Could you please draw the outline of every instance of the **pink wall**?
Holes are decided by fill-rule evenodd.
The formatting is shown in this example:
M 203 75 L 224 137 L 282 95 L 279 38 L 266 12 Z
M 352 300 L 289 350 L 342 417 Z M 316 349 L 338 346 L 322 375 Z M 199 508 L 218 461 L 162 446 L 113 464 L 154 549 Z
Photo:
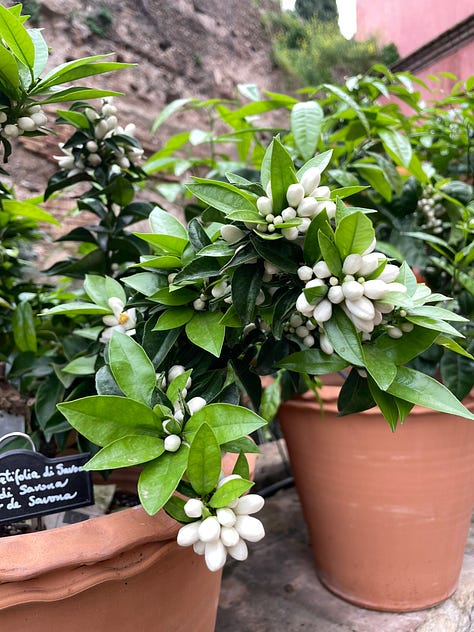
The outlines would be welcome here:
M 425 43 L 469 16 L 474 10 L 474 0 L 357 0 L 357 30 L 356 39 L 364 40 L 374 35 L 378 37 L 380 43 L 387 43 L 392 42 L 396 44 L 401 57 L 408 55 Z M 471 67 L 471 75 L 474 70 Z
M 441 98 L 447 95 L 456 82 L 451 79 L 444 77 L 440 77 L 440 81 L 436 83 L 428 79 L 429 75 L 445 72 L 453 73 L 459 79 L 464 80 L 474 74 L 474 41 L 470 41 L 466 46 L 439 60 L 429 67 L 422 69 L 415 74 L 423 80 L 427 82 L 434 94 L 426 95 L 427 99 L 434 98 L 438 95 Z M 421 92 L 424 96 L 424 91 Z

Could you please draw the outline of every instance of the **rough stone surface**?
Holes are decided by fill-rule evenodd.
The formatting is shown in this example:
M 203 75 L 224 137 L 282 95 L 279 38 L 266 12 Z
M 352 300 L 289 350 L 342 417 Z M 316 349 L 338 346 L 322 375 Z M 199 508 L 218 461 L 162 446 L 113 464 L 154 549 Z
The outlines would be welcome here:
M 307 534 L 295 488 L 281 491 L 269 498 L 259 515 L 265 526 L 267 534 L 263 541 L 249 546 L 250 552 L 249 559 L 244 563 L 230 561 L 226 564 L 215 632 L 295 632 L 301 630 L 312 632 L 474 632 L 474 525 L 470 531 L 458 590 L 450 599 L 436 607 L 412 613 L 385 613 L 359 608 L 342 600 L 324 588 L 316 576 Z M 261 471 L 266 475 L 273 465 L 274 471 L 287 476 L 275 446 L 263 447 L 263 456 L 256 469 L 256 481 L 258 486 Z

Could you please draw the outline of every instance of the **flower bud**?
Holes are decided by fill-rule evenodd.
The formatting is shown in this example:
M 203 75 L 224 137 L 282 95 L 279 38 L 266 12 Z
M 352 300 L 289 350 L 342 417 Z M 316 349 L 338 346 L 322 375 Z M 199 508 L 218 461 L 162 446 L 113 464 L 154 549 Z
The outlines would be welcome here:
M 300 325 L 302 326 L 297 327 L 295 332 L 297 336 L 301 338 L 305 338 L 309 333 L 308 329 L 303 325 Z
M 315 188 L 319 186 L 321 175 L 320 170 L 316 167 L 312 167 L 307 169 L 301 178 L 300 183 L 306 195 L 309 195 Z
M 95 126 L 94 129 L 95 136 L 99 139 L 101 139 L 104 137 L 108 130 L 107 122 L 104 120 L 99 120 Z
M 296 208 L 300 204 L 304 197 L 305 193 L 304 187 L 299 183 L 295 184 L 291 184 L 287 189 L 286 198 L 290 207 Z
M 295 209 L 291 207 L 288 207 L 281 212 L 281 216 L 284 223 L 291 220 L 295 218 L 297 214 Z
M 373 331 L 374 327 L 374 320 L 366 320 L 359 318 L 355 315 L 344 305 L 342 307 L 346 314 L 353 323 L 357 331 L 363 332 L 369 335 Z
M 264 196 L 257 198 L 256 204 L 260 215 L 261 215 L 265 217 L 266 216 L 270 213 L 272 213 L 273 208 L 272 206 L 272 202 L 270 198 Z
M 246 544 L 243 539 L 239 539 L 238 543 L 234 546 L 228 547 L 227 550 L 230 556 L 238 561 L 243 561 L 247 559 L 248 555 L 248 549 Z
M 108 131 L 115 129 L 117 127 L 118 121 L 117 117 L 113 115 L 106 117 L 106 122 Z
M 224 507 L 217 509 L 216 514 L 217 519 L 222 527 L 233 527 L 236 520 L 236 516 L 234 512 L 230 507 Z
M 217 488 L 219 488 L 223 485 L 229 481 L 242 478 L 240 475 L 236 474 L 230 474 L 232 475 L 225 476 L 219 480 L 218 485 L 217 483 Z
M 239 515 L 247 514 L 251 514 L 255 513 L 259 511 L 263 508 L 265 501 L 263 497 L 258 494 L 248 494 L 238 499 L 237 507 L 236 505 L 235 509 L 235 513 Z
M 342 273 L 353 275 L 357 273 L 359 269 L 362 264 L 362 255 L 354 253 L 347 256 L 344 261 L 342 269 Z
M 223 526 L 221 529 L 221 534 L 220 538 L 222 543 L 227 547 L 232 547 L 238 544 L 240 537 L 237 531 L 234 527 L 227 527 Z
M 84 112 L 88 120 L 92 122 L 98 119 L 99 118 L 99 114 L 93 109 L 91 108 L 87 108 Z
M 205 551 L 206 543 L 205 543 L 200 540 L 199 540 L 193 544 L 193 549 L 196 554 L 200 555 L 204 555 Z
M 345 298 L 342 288 L 340 285 L 330 286 L 327 296 L 327 298 L 334 304 L 338 304 L 342 302 Z
M 331 276 L 331 272 L 327 264 L 324 260 L 321 260 L 313 266 L 313 271 L 317 278 L 321 279 L 328 278 Z
M 306 347 L 310 348 L 314 346 L 315 340 L 313 335 L 309 334 L 303 338 L 303 345 Z
M 403 331 L 399 328 L 395 326 L 387 326 L 386 329 L 389 336 L 390 337 L 394 339 L 398 339 L 402 337 L 403 335 Z
M 361 284 L 356 281 L 345 281 L 342 285 L 342 290 L 344 295 L 346 299 L 352 300 L 356 300 L 362 297 L 364 293 L 364 288 Z
M 328 355 L 332 355 L 334 353 L 334 349 L 328 338 L 325 334 L 321 334 L 319 339 L 320 345 L 321 350 Z
M 206 564 L 209 569 L 214 572 L 220 569 L 224 566 L 226 560 L 227 552 L 225 547 L 221 541 L 217 540 L 218 541 L 207 542 L 205 548 L 205 558 Z
M 202 521 L 199 527 L 199 538 L 204 542 L 209 542 L 218 540 L 220 536 L 221 526 L 218 520 L 215 516 L 210 516 Z
M 196 311 L 203 311 L 205 308 L 206 304 L 202 299 L 198 298 L 193 301 L 193 306 Z
M 228 285 L 226 281 L 222 281 L 214 285 L 211 289 L 211 293 L 214 298 L 221 298 L 227 291 Z
M 201 518 L 202 516 L 203 502 L 199 499 L 194 498 L 187 501 L 184 506 L 184 511 L 187 516 L 191 518 Z
M 94 153 L 98 151 L 98 145 L 95 141 L 91 140 L 87 142 L 85 146 L 88 151 L 92 153 Z
M 332 304 L 329 300 L 325 298 L 319 302 L 314 309 L 313 316 L 318 323 L 322 323 L 327 321 L 331 318 L 332 314 Z
M 191 414 L 192 415 L 203 408 L 207 403 L 205 399 L 201 397 L 197 396 L 190 399 L 187 403 L 187 405 Z
M 393 281 L 398 277 L 400 270 L 396 265 L 392 264 L 387 264 L 383 270 L 378 276 L 377 279 L 389 283 Z
M 7 137 L 8 138 L 16 138 L 21 134 L 20 130 L 18 126 L 14 124 L 6 124 L 3 130 L 3 135 Z
M 412 331 L 414 328 L 414 324 L 410 322 L 405 322 L 401 324 L 400 327 L 402 331 L 407 333 Z
M 290 318 L 290 326 L 296 328 L 303 324 L 303 320 L 299 314 L 292 314 L 292 316 Z
M 303 292 L 298 297 L 296 301 L 296 305 L 295 306 L 297 311 L 300 312 L 306 316 L 311 316 L 313 312 L 314 308 L 307 300 Z
M 372 252 L 373 252 L 376 246 L 376 239 L 375 236 L 368 248 L 362 253 L 363 255 L 363 256 Z
M 401 283 L 396 282 L 393 282 L 386 284 L 386 292 L 394 292 L 405 293 L 408 291 L 407 290 L 406 286 Z
M 305 265 L 298 268 L 297 273 L 298 277 L 303 281 L 309 281 L 313 276 L 313 269 L 308 266 Z
M 177 535 L 177 541 L 178 545 L 183 546 L 189 546 L 195 543 L 199 540 L 199 529 L 202 523 L 201 521 L 198 521 L 187 524 L 180 528 Z
M 318 208 L 318 204 L 314 198 L 304 198 L 298 206 L 297 209 L 297 215 L 300 217 L 305 217 L 309 218 L 313 217 L 316 213 Z
M 102 159 L 100 155 L 96 153 L 91 153 L 87 158 L 87 160 L 88 164 L 94 167 L 100 165 L 102 161 Z
M 362 320 L 366 320 L 373 321 L 375 314 L 375 309 L 373 303 L 366 297 L 363 296 L 355 300 L 346 299 L 345 304 L 348 310 L 358 318 Z
M 257 542 L 265 536 L 264 528 L 260 520 L 248 515 L 239 515 L 236 520 L 234 527 L 238 532 L 241 538 L 253 542 Z
M 385 255 L 377 252 L 373 252 L 362 256 L 362 263 L 358 271 L 358 276 L 366 276 L 370 274 L 376 270 L 382 261 L 386 259 Z
M 175 434 L 171 434 L 173 435 L 168 435 L 164 440 L 164 449 L 169 452 L 176 452 L 180 447 L 182 442 L 180 437 Z
M 311 192 L 311 196 L 322 199 L 329 199 L 330 197 L 330 190 L 328 186 L 318 186 Z
M 106 102 L 103 106 L 102 108 L 102 112 L 104 116 L 111 116 L 117 113 L 117 109 L 115 106 L 110 103 Z
M 48 119 L 46 114 L 41 111 L 36 112 L 32 113 L 30 118 L 34 121 L 34 122 L 37 128 L 46 124 Z
M 172 382 L 174 379 L 185 372 L 185 367 L 181 365 L 174 365 L 169 369 L 167 379 L 168 379 L 168 383 Z
M 366 281 L 362 284 L 364 295 L 370 299 L 376 300 L 382 298 L 386 292 L 388 287 L 386 283 L 379 279 L 375 279 Z
M 288 240 L 293 241 L 297 239 L 299 234 L 298 228 L 296 227 L 292 227 L 288 228 L 285 228 L 281 230 L 282 235 Z
M 36 125 L 33 119 L 29 117 L 22 117 L 18 118 L 17 124 L 19 128 L 25 131 L 32 131 L 36 130 Z
M 0 124 L 2 124 L 6 122 L 8 117 L 7 117 L 6 113 L 0 110 Z

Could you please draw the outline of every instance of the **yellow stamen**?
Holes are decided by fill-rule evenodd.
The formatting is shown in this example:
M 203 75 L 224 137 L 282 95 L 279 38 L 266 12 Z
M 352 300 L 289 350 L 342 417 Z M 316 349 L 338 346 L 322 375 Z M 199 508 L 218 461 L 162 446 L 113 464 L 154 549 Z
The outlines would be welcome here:
M 123 325 L 129 321 L 129 316 L 127 313 L 123 312 L 119 315 L 118 319 L 118 323 L 119 325 Z

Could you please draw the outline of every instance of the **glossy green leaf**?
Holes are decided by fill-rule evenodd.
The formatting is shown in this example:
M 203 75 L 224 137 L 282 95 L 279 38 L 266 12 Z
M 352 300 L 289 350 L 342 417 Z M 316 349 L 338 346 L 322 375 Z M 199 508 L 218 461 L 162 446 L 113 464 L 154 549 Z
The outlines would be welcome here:
M 386 391 L 388 387 L 395 378 L 397 372 L 397 368 L 385 352 L 373 345 L 367 344 L 363 345 L 364 363 L 367 370 L 381 391 Z M 372 394 L 377 402 L 377 400 L 373 392 Z
M 335 242 L 342 258 L 344 259 L 350 254 L 363 254 L 372 243 L 375 237 L 375 232 L 372 223 L 368 217 L 362 213 L 359 212 L 344 216 L 338 224 L 335 233 Z
M 16 345 L 21 352 L 29 351 L 36 352 L 37 348 L 37 339 L 33 311 L 29 302 L 20 302 L 17 306 L 13 313 L 12 321 L 13 329 L 13 334 Z
M 307 161 L 314 155 L 318 142 L 324 117 L 324 112 L 320 105 L 314 101 L 301 102 L 294 105 L 291 111 L 291 130 L 297 147 L 303 159 Z
M 405 364 L 430 347 L 437 336 L 436 331 L 414 326 L 413 331 L 404 333 L 401 339 L 394 339 L 387 335 L 379 336 L 369 344 L 375 346 L 397 365 Z
M 19 85 L 19 76 L 17 63 L 14 56 L 5 48 L 0 45 L 0 85 L 5 93 L 14 99 L 18 95 Z
M 62 370 L 67 373 L 75 375 L 94 375 L 96 370 L 97 354 L 92 356 L 81 356 L 74 359 L 65 366 Z
M 42 35 L 41 29 L 29 29 L 28 31 L 33 43 L 35 51 L 34 59 L 33 74 L 36 80 L 39 77 L 45 68 L 49 57 L 49 49 Z
M 460 416 L 469 419 L 474 420 L 474 414 L 465 408 L 453 394 L 441 383 L 427 375 L 406 367 L 398 367 L 397 376 L 388 389 L 388 392 L 403 400 L 442 412 Z
M 110 395 L 96 395 L 58 404 L 58 408 L 72 426 L 92 442 L 102 447 L 125 436 L 139 434 L 155 436 L 161 432 L 161 427 L 151 408 L 137 401 L 125 397 Z
M 123 278 L 122 281 L 125 285 L 133 289 L 147 297 L 151 296 L 159 290 L 167 285 L 167 278 L 163 275 L 147 271 L 134 274 Z
M 164 451 L 164 444 L 162 438 L 140 435 L 132 435 L 123 437 L 109 444 L 103 448 L 93 457 L 88 461 L 84 467 L 85 470 L 106 470 L 137 465 L 148 462 L 160 456 Z
M 194 183 L 186 185 L 190 192 L 205 203 L 225 213 L 226 215 L 235 211 L 256 211 L 256 205 L 253 197 L 234 186 L 225 182 L 197 179 Z
M 35 204 L 26 201 L 22 201 L 11 199 L 6 199 L 2 200 L 2 209 L 14 216 L 20 216 L 38 221 L 60 226 L 60 222 L 51 214 Z
M 353 368 L 345 380 L 343 385 L 340 390 L 337 403 L 339 415 L 347 415 L 364 411 L 374 407 L 376 404 L 368 388 L 367 379 L 360 375 L 357 369 Z
M 212 429 L 216 438 L 220 445 L 247 436 L 259 428 L 266 425 L 265 420 L 249 409 L 243 407 L 230 404 L 210 404 L 195 413 L 187 423 L 185 427 L 185 435 L 189 441 L 192 441 L 198 429 L 203 423 L 207 423 Z
M 307 231 L 304 242 L 304 256 L 305 262 L 312 266 L 318 261 L 321 255 L 321 250 L 319 245 L 318 234 L 320 230 L 323 233 L 331 240 L 333 240 L 334 234 L 329 222 L 328 216 L 326 211 L 324 208 L 317 216 L 313 218 Z
M 166 452 L 156 459 L 146 464 L 140 475 L 138 483 L 138 491 L 140 500 L 143 507 L 148 514 L 153 515 L 159 511 L 169 499 L 175 491 L 187 467 L 189 449 L 183 444 L 178 451 L 174 453 Z
M 364 366 L 364 355 L 360 339 L 351 321 L 342 310 L 334 306 L 331 319 L 324 324 L 324 329 L 327 336 L 336 353 L 349 363 L 355 366 Z
M 214 508 L 226 507 L 233 501 L 240 497 L 254 485 L 254 482 L 243 479 L 233 479 L 226 482 L 214 493 L 209 502 L 209 505 Z
M 172 309 L 167 310 L 161 314 L 153 330 L 158 331 L 163 331 L 183 326 L 191 320 L 195 314 L 195 310 L 188 307 L 184 307 L 180 308 Z
M 155 207 L 149 217 L 149 221 L 152 232 L 158 234 L 164 234 L 175 237 L 188 242 L 188 235 L 186 229 L 180 221 L 171 214 L 159 207 Z
M 471 354 L 459 344 L 455 341 L 441 334 L 441 335 L 437 336 L 434 342 L 439 345 L 457 354 L 462 355 L 470 360 L 474 360 L 474 356 Z
M 207 351 L 216 357 L 219 357 L 221 352 L 225 334 L 225 326 L 221 322 L 222 315 L 217 312 L 197 312 L 191 320 L 186 325 L 185 330 L 189 340 L 199 347 Z
M 191 103 L 194 103 L 198 100 L 194 98 L 179 98 L 181 99 L 176 99 L 168 104 L 166 106 L 155 119 L 152 126 L 151 131 L 152 134 L 155 134 L 158 128 L 172 115 L 182 109 L 187 105 Z
M 390 184 L 383 169 L 377 165 L 366 163 L 354 163 L 352 166 L 356 168 L 362 178 L 363 178 L 386 200 L 390 202 L 392 198 L 392 189 Z
M 214 489 L 217 484 L 221 470 L 221 452 L 220 447 L 211 428 L 204 422 L 198 430 L 190 447 L 187 472 L 190 483 L 199 496 L 204 496 L 210 493 Z
M 43 79 L 34 91 L 37 93 L 43 93 L 55 86 L 68 83 L 91 76 L 93 76 L 119 70 L 133 66 L 134 64 L 115 62 L 96 62 L 92 63 L 85 63 L 70 69 L 65 68 L 55 76 L 48 79 Z
M 242 438 L 234 440 L 221 444 L 221 448 L 224 452 L 249 454 L 253 453 L 260 454 L 260 450 L 253 440 L 248 437 L 242 437 Z
M 461 400 L 468 395 L 473 387 L 474 379 L 474 364 L 472 358 L 470 359 L 463 355 L 459 355 L 448 351 L 444 353 L 441 359 L 440 364 L 441 377 L 445 386 L 451 391 Z
M 397 398 L 387 393 L 378 386 L 376 382 L 369 377 L 368 382 L 368 386 L 371 394 L 382 414 L 389 424 L 392 430 L 395 431 L 399 418 L 399 410 L 397 404 Z
M 454 336 L 462 337 L 462 334 L 452 326 L 445 322 L 434 318 L 431 318 L 427 316 L 423 316 L 407 314 L 406 319 L 410 322 L 421 327 L 434 330 L 435 331 L 440 332 Z
M 348 106 L 349 110 L 354 111 L 367 133 L 369 132 L 370 128 L 366 115 L 356 101 L 348 94 L 342 89 L 335 85 L 329 84 L 323 84 L 323 87 L 330 92 L 334 94 L 337 98 Z
M 83 285 L 85 291 L 89 297 L 96 305 L 104 307 L 109 313 L 113 311 L 108 303 L 108 299 L 114 297 L 118 298 L 125 304 L 127 299 L 123 288 L 120 283 L 111 277 L 106 277 L 97 275 L 87 274 Z
M 156 376 L 154 367 L 143 348 L 134 340 L 129 336 L 114 329 L 109 345 L 109 365 L 115 380 L 120 388 L 126 396 L 145 404 L 149 404 L 151 399 L 151 395 L 156 385 Z
M 243 324 L 249 323 L 253 318 L 256 304 L 256 300 L 261 288 L 262 280 L 261 272 L 258 265 L 249 264 L 237 267 L 233 275 L 231 284 L 232 302 L 236 311 Z
M 45 311 L 40 315 L 46 315 L 63 314 L 71 317 L 82 314 L 89 314 L 91 315 L 98 314 L 102 315 L 111 314 L 111 309 L 99 306 L 92 303 L 78 301 L 74 301 L 67 304 L 59 305 Z
M 406 136 L 394 130 L 387 128 L 379 128 L 377 131 L 388 154 L 392 156 L 396 163 L 405 167 L 408 168 L 411 162 L 413 153 L 410 141 Z
M 192 373 L 192 369 L 188 369 L 190 370 L 185 371 L 173 379 L 168 386 L 166 391 L 166 395 L 170 402 L 174 403 L 179 400 L 179 396 L 187 386 L 190 377 Z
M 343 370 L 348 366 L 349 362 L 340 357 L 335 354 L 331 355 L 327 355 L 318 349 L 307 349 L 291 354 L 279 362 L 278 366 L 282 368 L 300 373 L 306 373 L 310 375 L 321 375 L 333 373 Z
M 362 191 L 367 189 L 367 186 L 349 186 L 347 187 L 337 188 L 331 191 L 331 195 L 330 196 L 332 200 L 336 200 L 338 198 L 343 199 L 351 196 Z
M 44 431 L 48 422 L 57 412 L 56 406 L 58 402 L 62 401 L 64 397 L 65 389 L 63 385 L 56 375 L 51 375 L 41 382 L 35 395 L 35 400 L 34 407 L 36 418 L 42 430 Z
M 74 87 L 70 88 L 67 88 L 54 93 L 50 96 L 38 102 L 43 106 L 51 103 L 66 102 L 70 102 L 80 100 L 84 100 L 97 99 L 109 96 L 122 96 L 123 93 L 111 91 L 82 87 Z
M 305 172 L 309 169 L 313 167 L 317 167 L 322 173 L 331 160 L 333 152 L 332 148 L 315 156 L 308 161 L 298 170 L 297 175 L 298 181 L 300 181 Z
M 323 297 L 327 294 L 328 290 L 328 286 L 322 285 L 323 286 L 318 286 L 306 288 L 306 287 L 302 290 L 308 302 L 311 303 L 317 299 Z
M 167 306 L 182 306 L 192 301 L 198 297 L 198 292 L 186 288 L 182 288 L 172 291 L 167 287 L 161 289 L 149 298 L 152 300 Z
M 34 66 L 35 56 L 35 49 L 31 38 L 19 19 L 4 7 L 0 4 L 0 31 L 1 37 L 5 43 L 18 60 L 31 70 Z
M 286 193 L 289 186 L 297 182 L 297 179 L 292 158 L 276 136 L 268 148 L 270 163 L 270 182 L 272 198 L 273 214 L 276 215 L 287 207 Z
M 339 277 L 342 272 L 342 261 L 338 250 L 333 240 L 329 237 L 320 229 L 318 232 L 318 240 L 322 258 L 326 263 L 328 265 L 329 269 L 334 276 Z

